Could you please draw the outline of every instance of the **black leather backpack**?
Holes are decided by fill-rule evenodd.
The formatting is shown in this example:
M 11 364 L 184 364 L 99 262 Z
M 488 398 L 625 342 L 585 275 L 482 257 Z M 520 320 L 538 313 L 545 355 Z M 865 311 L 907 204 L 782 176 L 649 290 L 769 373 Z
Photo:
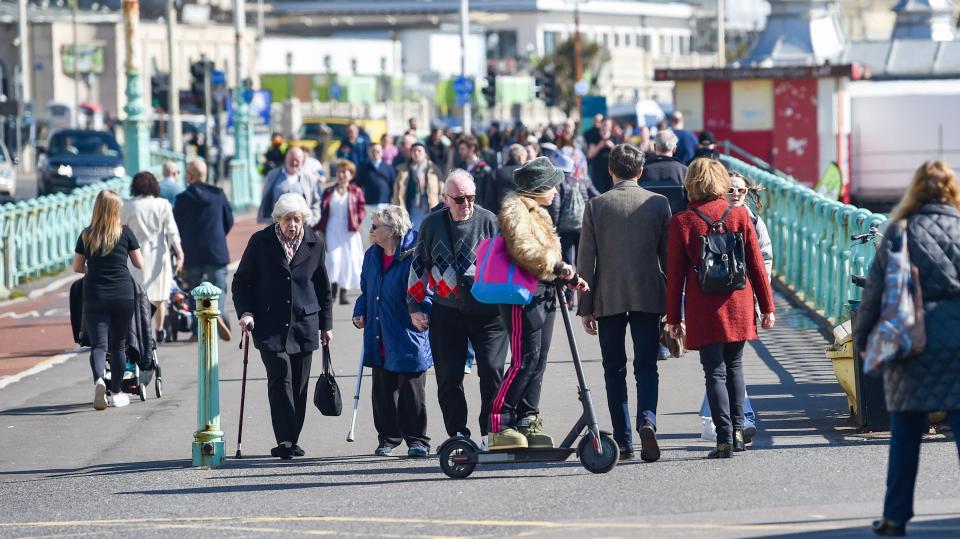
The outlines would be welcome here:
M 697 209 L 690 209 L 708 224 L 707 234 L 701 236 L 700 260 L 696 268 L 699 278 L 700 289 L 705 293 L 723 293 L 745 289 L 747 280 L 745 258 L 745 246 L 742 232 L 729 232 L 724 222 L 733 207 L 728 207 L 719 220 L 714 222 Z

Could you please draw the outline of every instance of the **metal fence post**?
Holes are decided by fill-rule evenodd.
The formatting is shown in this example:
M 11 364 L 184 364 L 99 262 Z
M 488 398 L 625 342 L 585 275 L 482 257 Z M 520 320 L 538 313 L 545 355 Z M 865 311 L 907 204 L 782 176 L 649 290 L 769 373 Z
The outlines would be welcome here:
M 223 291 L 208 282 L 204 282 L 192 290 L 192 295 L 196 300 L 199 329 L 198 342 L 198 379 L 197 426 L 192 447 L 192 465 L 199 467 L 214 467 L 223 465 L 225 457 L 225 447 L 220 426 L 218 347 L 216 327 L 216 319 L 220 314 L 218 300 Z

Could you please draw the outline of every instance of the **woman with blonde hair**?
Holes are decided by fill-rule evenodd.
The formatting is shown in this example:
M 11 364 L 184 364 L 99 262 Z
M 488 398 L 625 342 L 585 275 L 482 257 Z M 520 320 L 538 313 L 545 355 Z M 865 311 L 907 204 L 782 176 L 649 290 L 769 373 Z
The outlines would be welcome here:
M 873 531 L 880 536 L 901 536 L 905 534 L 905 525 L 913 516 L 913 503 L 922 434 L 928 429 L 928 412 L 947 411 L 953 432 L 960 432 L 960 334 L 955 330 L 960 322 L 960 211 L 960 190 L 955 172 L 942 160 L 924 162 L 916 171 L 910 185 L 891 215 L 884 240 L 880 245 L 867 278 L 853 332 L 858 351 L 866 351 L 867 339 L 880 317 L 886 268 L 890 253 L 904 248 L 899 226 L 905 225 L 907 247 L 911 264 L 918 269 L 924 313 L 926 345 L 922 353 L 906 361 L 892 363 L 883 371 L 886 405 L 890 413 L 891 435 L 886 492 L 882 519 L 873 523 Z M 960 451 L 960 437 L 954 437 Z
M 121 225 L 120 215 L 122 203 L 118 193 L 104 189 L 97 197 L 90 226 L 83 230 L 77 242 L 73 266 L 74 272 L 85 273 L 83 288 L 83 319 L 91 345 L 90 361 L 95 384 L 94 409 L 102 410 L 109 406 L 123 407 L 129 404 L 129 399 L 122 390 L 121 384 L 126 362 L 124 344 L 134 313 L 134 285 L 127 263 L 128 258 L 137 269 L 143 268 L 143 260 L 137 239 L 129 227 Z M 111 356 L 110 398 L 106 396 L 105 372 L 106 358 L 108 350 Z
M 741 360 L 745 341 L 758 339 L 754 303 L 755 294 L 762 314 L 762 327 L 768 329 L 774 326 L 774 303 L 755 230 L 746 207 L 732 205 L 724 198 L 730 187 L 730 179 L 727 171 L 719 161 L 702 157 L 691 162 L 684 184 L 689 198 L 688 209 L 677 214 L 671 219 L 668 236 L 667 299 L 667 328 L 673 338 L 685 337 L 687 349 L 699 350 L 705 376 L 706 390 L 717 437 L 716 449 L 709 454 L 708 458 L 730 458 L 735 448 L 741 451 L 744 445 L 744 380 Z M 722 232 L 742 234 L 747 279 L 743 289 L 718 292 L 705 292 L 701 287 L 697 271 L 701 258 L 701 239 L 708 234 L 712 224 L 720 222 Z M 682 317 L 684 312 L 687 318 L 685 328 Z

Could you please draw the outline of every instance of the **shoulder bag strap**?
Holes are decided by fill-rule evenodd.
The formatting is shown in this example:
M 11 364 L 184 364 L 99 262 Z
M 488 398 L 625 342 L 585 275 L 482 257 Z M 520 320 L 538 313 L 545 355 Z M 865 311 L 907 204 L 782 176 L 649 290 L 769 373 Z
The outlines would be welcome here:
M 457 256 L 456 249 L 456 245 L 454 241 L 452 230 L 450 209 L 446 208 L 443 220 L 448 241 L 450 245 L 452 259 L 451 263 L 458 277 L 458 280 L 463 278 L 463 274 L 461 273 L 457 263 L 456 262 Z
M 332 369 L 332 361 L 330 352 L 329 345 L 324 344 L 322 347 L 322 365 L 324 374 L 329 375 Z
M 726 218 L 729 214 L 732 209 L 732 206 L 728 206 L 726 210 L 722 215 L 719 220 L 713 221 L 707 216 L 696 208 L 688 208 L 706 222 L 711 230 L 715 230 L 725 226 L 724 222 Z

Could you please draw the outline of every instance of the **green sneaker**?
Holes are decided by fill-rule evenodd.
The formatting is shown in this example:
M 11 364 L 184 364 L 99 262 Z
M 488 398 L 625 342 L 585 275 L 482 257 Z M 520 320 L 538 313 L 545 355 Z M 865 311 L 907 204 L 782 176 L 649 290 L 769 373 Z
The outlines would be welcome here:
M 518 423 L 518 431 L 526 437 L 527 441 L 528 447 L 533 448 L 554 448 L 554 443 L 552 437 L 542 432 L 542 417 L 538 416 L 526 416 Z
M 488 434 L 489 442 L 489 450 L 492 451 L 512 449 L 520 449 L 528 447 L 528 442 L 526 437 L 515 429 L 511 428 L 506 428 L 499 432 L 492 432 Z

